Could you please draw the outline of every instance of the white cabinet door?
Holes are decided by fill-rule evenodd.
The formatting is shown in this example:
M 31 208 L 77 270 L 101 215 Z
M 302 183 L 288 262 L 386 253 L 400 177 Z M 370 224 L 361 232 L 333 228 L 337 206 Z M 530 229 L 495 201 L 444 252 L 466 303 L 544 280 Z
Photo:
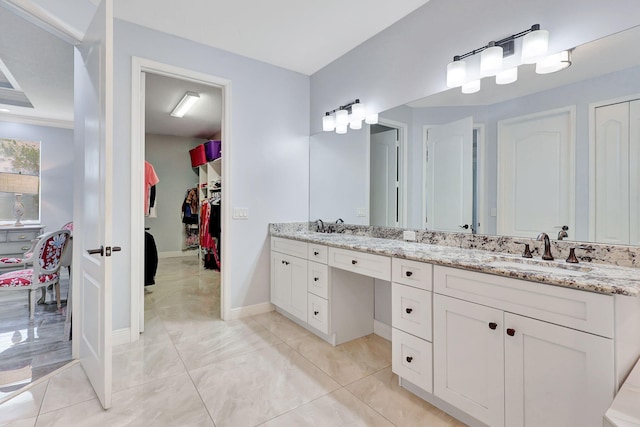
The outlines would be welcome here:
M 503 311 L 436 294 L 433 305 L 434 321 L 433 351 L 434 361 L 434 394 L 444 400 L 490 426 L 499 427 L 504 426 L 504 394 Z
M 290 271 L 285 264 L 290 257 L 277 252 L 271 251 L 271 302 L 275 305 L 286 310 L 291 304 L 290 296 L 291 294 L 291 276 Z
M 590 427 L 602 426 L 603 416 L 614 397 L 613 342 L 609 339 L 505 312 L 505 332 L 514 334 L 505 336 L 505 413 L 506 425 L 510 427 L 527 426 L 573 426 Z
M 289 264 L 286 264 L 290 274 L 291 280 L 291 296 L 290 298 L 291 304 L 289 312 L 305 322 L 307 322 L 308 299 L 307 298 L 307 260 L 294 257 L 290 257 L 288 260 Z

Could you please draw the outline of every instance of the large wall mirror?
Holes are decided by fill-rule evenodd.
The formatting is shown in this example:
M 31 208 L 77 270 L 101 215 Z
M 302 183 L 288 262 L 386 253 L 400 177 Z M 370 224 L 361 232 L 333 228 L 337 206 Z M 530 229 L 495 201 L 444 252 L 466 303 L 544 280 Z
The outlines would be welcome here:
M 463 95 L 458 87 L 380 113 L 380 125 L 368 126 L 342 135 L 327 131 L 310 137 L 310 220 L 332 221 L 338 218 L 353 224 L 392 226 L 421 229 L 532 237 L 543 231 L 555 238 L 623 244 L 640 244 L 640 214 L 640 180 L 636 179 L 640 165 L 640 102 L 632 102 L 640 97 L 640 50 L 635 47 L 640 39 L 640 26 L 576 47 L 572 52 L 572 66 L 555 74 L 537 75 L 532 64 L 520 66 L 518 81 L 508 85 L 496 85 L 492 78 L 483 78 L 480 92 Z

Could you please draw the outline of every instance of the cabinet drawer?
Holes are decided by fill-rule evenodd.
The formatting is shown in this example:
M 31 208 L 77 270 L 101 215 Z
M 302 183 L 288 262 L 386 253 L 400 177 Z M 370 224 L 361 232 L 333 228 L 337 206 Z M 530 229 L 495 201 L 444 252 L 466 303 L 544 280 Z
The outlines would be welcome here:
M 4 256 L 9 255 L 14 255 L 18 257 L 22 257 L 27 250 L 31 248 L 31 241 L 25 241 L 21 242 L 7 242 L 0 244 L 0 255 Z
M 606 295 L 498 276 L 487 274 L 440 266 L 434 266 L 434 292 L 462 299 L 533 318 L 611 338 L 613 337 L 613 296 Z
M 392 332 L 392 371 L 399 376 L 416 385 L 427 392 L 432 393 L 433 388 L 432 381 L 432 344 L 426 341 L 413 336 L 397 329 L 393 327 Z
M 299 241 L 275 237 L 271 237 L 271 250 L 305 259 L 307 258 L 307 243 Z
M 335 248 L 329 248 L 329 266 L 353 272 L 367 276 L 389 281 L 391 280 L 391 259 L 388 257 Z
M 308 263 L 308 282 L 307 287 L 308 291 L 324 299 L 328 299 L 328 266 L 325 264 L 320 264 L 316 262 L 310 261 Z
M 431 341 L 432 333 L 432 292 L 396 283 L 392 283 L 392 326 L 396 328 L 426 340 Z
M 308 295 L 308 324 L 321 332 L 325 334 L 329 334 L 328 313 L 328 303 L 327 299 L 322 298 L 310 293 Z
M 403 259 L 393 258 L 392 263 L 392 281 L 398 283 L 411 286 L 422 289 L 428 290 L 432 290 L 432 275 L 433 267 L 431 264 Z
M 34 230 L 23 230 L 19 231 L 7 231 L 7 242 L 30 242 L 38 236 L 38 231 Z
M 308 260 L 313 261 L 324 264 L 326 264 L 328 259 L 328 250 L 327 246 L 312 243 L 308 243 Z

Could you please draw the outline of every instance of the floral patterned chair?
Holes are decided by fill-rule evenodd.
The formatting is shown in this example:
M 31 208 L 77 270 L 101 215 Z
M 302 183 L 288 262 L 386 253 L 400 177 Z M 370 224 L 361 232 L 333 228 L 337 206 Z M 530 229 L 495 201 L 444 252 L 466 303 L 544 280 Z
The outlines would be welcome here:
M 36 289 L 54 284 L 56 289 L 56 295 L 58 310 L 61 306 L 60 302 L 59 281 L 59 272 L 66 249 L 70 240 L 70 231 L 66 230 L 60 230 L 42 235 L 32 252 L 33 264 L 32 268 L 25 269 L 8 272 L 0 275 L 0 290 L 29 290 L 29 300 L 30 320 L 34 319 L 35 306 L 36 302 Z

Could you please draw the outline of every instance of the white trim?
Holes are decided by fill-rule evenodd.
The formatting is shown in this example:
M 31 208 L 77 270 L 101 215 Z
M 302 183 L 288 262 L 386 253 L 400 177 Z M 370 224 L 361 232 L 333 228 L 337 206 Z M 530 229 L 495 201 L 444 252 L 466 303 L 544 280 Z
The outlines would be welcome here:
M 478 202 L 477 207 L 476 218 L 480 225 L 474 224 L 474 229 L 476 230 L 476 234 L 487 234 L 486 213 L 486 199 L 487 195 L 486 182 L 486 174 L 487 170 L 486 165 L 486 127 L 484 123 L 473 124 L 473 129 L 478 131 L 476 167 L 477 197 Z
M 56 119 L 41 117 L 35 117 L 15 114 L 5 113 L 0 113 L 0 121 L 4 121 L 8 122 L 26 124 L 50 127 L 69 129 L 74 129 L 74 124 L 73 120 L 69 121 L 68 120 Z
M 400 222 L 395 226 L 400 227 L 407 227 L 408 221 L 408 209 L 407 205 L 408 197 L 408 152 L 407 148 L 408 130 L 408 124 L 380 117 L 378 124 L 399 130 L 399 136 L 398 141 L 400 148 L 400 167 L 402 172 L 400 176 L 400 198 L 399 202 L 400 208 Z
M 391 326 L 374 319 L 374 325 L 373 333 L 389 341 L 391 341 L 392 337 L 392 328 Z
M 222 193 L 222 219 L 221 230 L 222 238 L 221 257 L 223 261 L 221 268 L 221 318 L 226 321 L 231 315 L 230 287 L 232 272 L 224 266 L 229 264 L 231 249 L 231 196 L 232 192 L 231 173 L 231 161 L 233 149 L 231 130 L 231 81 L 226 79 L 147 59 L 133 56 L 132 60 L 131 141 L 131 170 L 132 184 L 136 182 L 142 184 L 144 180 L 144 145 L 141 141 L 145 132 L 141 127 L 141 94 L 144 89 L 141 85 L 140 73 L 144 72 L 220 87 L 222 91 L 222 139 L 225 143 L 222 161 L 222 181 L 224 186 Z M 142 185 L 132 185 L 131 210 L 141 214 L 132 216 L 131 233 L 131 254 L 132 260 L 144 258 L 144 226 Z M 140 328 L 139 322 L 142 293 L 133 283 L 144 283 L 144 272 L 139 262 L 132 262 L 130 279 L 131 287 L 131 334 L 137 340 Z
M 126 344 L 135 341 L 137 341 L 138 337 L 135 337 L 135 340 L 132 340 L 131 329 L 129 328 L 121 328 L 123 329 L 114 330 L 112 333 L 112 347 L 119 345 Z
M 47 11 L 32 1 L 26 0 L 2 0 L 1 5 L 27 21 L 50 33 L 68 43 L 74 45 L 83 39 L 84 34 L 68 24 L 47 12 Z
M 167 251 L 158 253 L 158 258 L 160 259 L 171 258 L 190 257 L 194 257 L 198 256 L 198 252 L 196 248 L 191 250 L 179 251 Z
M 266 313 L 275 310 L 275 306 L 269 302 L 268 302 L 247 306 L 230 309 L 230 316 L 228 320 L 234 320 L 256 315 Z
M 576 216 L 575 218 L 576 180 L 576 105 L 571 105 L 563 107 L 557 108 L 497 121 L 497 139 L 496 143 L 497 151 L 497 200 L 496 235 L 505 235 L 504 215 L 500 214 L 505 211 L 504 190 L 501 186 L 501 172 L 504 161 L 501 157 L 501 145 L 504 144 L 504 138 L 505 126 L 518 122 L 522 122 L 559 114 L 568 113 L 570 133 L 568 142 L 569 162 L 569 207 L 568 212 L 569 220 L 567 225 L 575 232 Z
M 589 143 L 589 190 L 588 237 L 588 241 L 595 241 L 596 228 L 595 223 L 596 201 L 595 187 L 596 187 L 595 175 L 596 161 L 596 141 L 595 114 L 596 108 L 625 102 L 629 102 L 640 99 L 640 93 L 595 102 L 588 104 L 588 113 L 589 119 L 588 123 Z

